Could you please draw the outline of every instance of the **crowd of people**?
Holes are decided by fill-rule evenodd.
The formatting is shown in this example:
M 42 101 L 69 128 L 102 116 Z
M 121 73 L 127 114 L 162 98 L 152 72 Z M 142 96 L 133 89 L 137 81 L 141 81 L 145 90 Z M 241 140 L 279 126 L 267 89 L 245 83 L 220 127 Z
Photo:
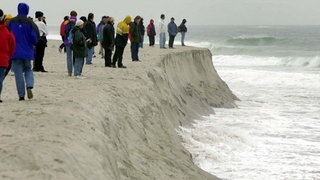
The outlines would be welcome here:
M 77 12 L 72 10 L 69 16 L 65 16 L 60 26 L 60 34 L 63 42 L 59 47 L 59 53 L 66 52 L 66 59 L 67 71 L 69 76 L 73 75 L 75 79 L 83 78 L 82 73 L 84 64 L 90 65 L 94 56 L 95 47 L 99 45 L 99 53 L 105 61 L 105 67 L 120 68 L 127 68 L 123 64 L 123 54 L 128 41 L 130 39 L 131 58 L 133 62 L 140 62 L 139 55 L 139 49 L 143 48 L 145 31 L 149 39 L 149 47 L 155 46 L 155 36 L 159 33 L 159 44 L 161 49 L 166 49 L 166 33 L 168 32 L 169 39 L 168 48 L 173 48 L 174 41 L 177 34 L 181 32 L 181 45 L 185 46 L 184 40 L 187 29 L 185 25 L 187 21 L 184 19 L 178 27 L 173 16 L 169 24 L 165 25 L 165 15 L 161 14 L 158 26 L 156 26 L 152 18 L 146 28 L 145 28 L 142 16 L 137 16 L 132 20 L 131 16 L 127 16 L 117 24 L 116 31 L 114 25 L 115 19 L 110 16 L 103 16 L 97 26 L 94 21 L 94 14 L 90 12 L 87 16 L 81 16 L 79 19 Z M 21 101 L 25 100 L 25 93 L 29 99 L 33 99 L 33 95 L 32 90 L 34 86 L 34 77 L 33 72 L 47 72 L 44 67 L 43 62 L 47 40 L 48 31 L 44 13 L 40 11 L 36 11 L 35 16 L 35 20 L 29 16 L 29 6 L 25 3 L 18 3 L 18 14 L 15 18 L 10 14 L 5 14 L 0 9 L 0 102 L 2 102 L 1 95 L 3 81 L 10 70 L 14 73 L 19 100 Z

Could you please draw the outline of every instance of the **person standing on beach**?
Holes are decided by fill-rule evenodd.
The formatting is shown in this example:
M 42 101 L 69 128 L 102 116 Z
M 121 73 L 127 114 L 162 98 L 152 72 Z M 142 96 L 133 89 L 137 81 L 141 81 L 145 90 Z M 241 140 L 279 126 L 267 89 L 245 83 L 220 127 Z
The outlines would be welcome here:
M 128 26 L 131 22 L 131 16 L 126 16 L 124 20 L 123 21 L 118 23 L 117 28 L 116 36 L 115 41 L 116 49 L 113 58 L 112 67 L 116 67 L 116 63 L 118 63 L 118 68 L 125 68 L 127 67 L 122 64 L 124 50 L 127 44 L 128 38 L 129 28 Z
M 59 49 L 58 49 L 61 54 L 62 50 L 63 48 L 65 53 L 66 51 L 66 47 L 65 49 L 64 41 L 66 37 L 66 35 L 65 28 L 64 28 L 66 24 L 67 24 L 69 20 L 69 16 L 65 16 L 63 21 L 62 22 L 60 26 L 60 35 L 62 39 L 63 43 L 59 46 Z
M 131 55 L 132 61 L 139 61 L 139 55 L 138 57 L 139 51 L 139 46 L 142 41 L 140 28 L 139 25 L 140 21 L 141 23 L 141 18 L 140 16 L 136 16 L 134 19 L 134 22 L 131 22 L 130 25 L 131 43 Z
M 174 21 L 175 20 L 172 16 L 171 21 L 168 25 L 169 41 L 169 48 L 173 48 L 174 41 L 175 37 L 176 36 L 178 32 L 178 28 Z
M 8 29 L 6 24 L 5 23 L 3 11 L 0 8 L 0 103 L 2 103 L 1 96 L 1 95 L 5 73 L 9 65 L 9 60 L 13 54 L 15 50 L 15 38 L 12 32 Z
M 47 40 L 46 36 L 48 35 L 47 25 L 43 22 L 44 15 L 43 12 L 39 11 L 38 10 L 35 14 L 35 19 L 36 17 L 35 23 L 37 26 L 39 30 L 40 38 L 37 44 L 36 43 L 35 53 L 35 57 L 33 71 L 38 72 L 47 72 L 44 68 L 43 64 L 43 60 L 45 53 L 45 49 L 47 45 Z
M 151 18 L 150 23 L 147 27 L 147 34 L 149 38 L 149 46 L 154 46 L 155 42 L 156 30 L 155 31 L 154 20 L 152 19 Z
M 184 42 L 185 38 L 185 35 L 187 31 L 187 28 L 185 24 L 187 22 L 186 19 L 183 19 L 183 20 L 179 27 L 178 26 L 178 31 L 181 32 L 181 45 L 184 46 L 185 46 Z
M 64 29 L 65 29 L 66 38 L 64 40 L 64 44 L 66 48 L 66 55 L 67 67 L 68 75 L 71 76 L 72 76 L 73 61 L 72 50 L 72 31 L 71 31 L 75 25 L 77 20 L 77 12 L 73 10 L 73 11 L 70 12 L 70 17 L 68 23 L 66 24 Z
M 102 45 L 103 29 L 108 22 L 109 18 L 109 16 L 103 16 L 100 22 L 97 26 L 96 28 L 97 36 L 98 44 L 100 45 L 99 48 L 99 53 L 101 56 L 101 58 L 104 58 L 105 57 L 104 48 Z
M 87 34 L 86 35 L 88 44 L 87 45 L 88 51 L 88 55 L 86 59 L 86 64 L 92 64 L 92 60 L 94 52 L 94 48 L 97 44 L 98 40 L 97 39 L 96 25 L 94 21 L 94 15 L 93 13 L 89 13 L 88 16 L 87 23 L 86 21 L 85 27 L 84 27 Z
M 34 86 L 34 77 L 32 69 L 31 62 L 34 58 L 34 46 L 38 41 L 40 37 L 39 35 L 39 31 L 37 26 L 34 22 L 27 18 L 29 11 L 29 6 L 25 3 L 18 3 L 18 14 L 16 17 L 12 18 L 8 26 L 14 34 L 16 42 L 16 50 L 11 58 L 12 64 L 12 68 L 14 72 L 15 76 L 16 85 L 18 93 L 19 99 L 21 101 L 25 100 L 25 93 L 27 88 L 27 95 L 28 99 L 32 99 L 33 95 L 32 90 Z
M 143 18 L 141 18 L 139 25 L 138 23 L 140 33 L 141 35 L 141 42 L 139 43 L 139 47 L 142 48 L 143 48 L 144 38 L 145 32 L 145 28 L 143 20 Z
M 112 65 L 111 59 L 112 55 L 112 52 L 114 48 L 114 44 L 115 42 L 114 37 L 115 33 L 114 24 L 114 18 L 109 16 L 107 24 L 104 27 L 102 31 L 102 39 L 101 44 L 103 47 L 105 51 L 105 57 L 104 55 L 105 61 L 105 67 L 111 67 Z
M 77 78 L 82 78 L 82 70 L 84 63 L 84 59 L 88 54 L 87 50 L 87 45 L 88 41 L 82 32 L 82 30 L 84 27 L 84 23 L 81 19 L 76 22 L 76 26 L 72 29 L 73 39 L 72 37 L 73 50 L 73 54 L 75 59 L 74 66 L 74 77 Z
M 166 37 L 166 27 L 164 19 L 165 21 L 165 15 L 163 14 L 161 14 L 159 22 L 159 32 L 158 30 L 159 34 L 159 40 L 160 48 L 165 49 Z
M 4 21 L 4 22 L 7 27 L 9 23 L 12 18 L 13 18 L 11 14 L 7 14 L 6 16 L 5 14 Z M 9 64 L 5 72 L 3 80 L 4 80 L 10 71 L 11 70 L 12 62 L 13 61 L 9 60 Z

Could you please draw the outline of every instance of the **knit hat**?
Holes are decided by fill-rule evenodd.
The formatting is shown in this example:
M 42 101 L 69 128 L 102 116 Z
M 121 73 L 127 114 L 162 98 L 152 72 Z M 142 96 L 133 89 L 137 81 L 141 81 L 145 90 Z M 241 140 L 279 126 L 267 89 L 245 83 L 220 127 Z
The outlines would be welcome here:
M 77 20 L 76 25 L 76 26 L 80 26 L 84 24 L 84 22 L 80 19 L 81 20 Z
M 43 16 L 44 15 L 43 12 L 39 11 L 36 11 L 35 16 L 35 18 L 38 18 Z

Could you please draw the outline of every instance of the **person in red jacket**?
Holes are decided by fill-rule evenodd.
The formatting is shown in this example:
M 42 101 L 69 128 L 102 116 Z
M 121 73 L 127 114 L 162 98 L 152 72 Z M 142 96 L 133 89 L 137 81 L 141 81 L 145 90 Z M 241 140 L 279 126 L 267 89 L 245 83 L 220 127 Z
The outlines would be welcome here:
M 2 88 L 4 76 L 6 70 L 9 65 L 9 60 L 10 58 L 13 54 L 15 50 L 15 38 L 12 32 L 9 30 L 4 22 L 4 15 L 2 10 L 0 8 L 0 103 L 2 102 L 1 97 Z

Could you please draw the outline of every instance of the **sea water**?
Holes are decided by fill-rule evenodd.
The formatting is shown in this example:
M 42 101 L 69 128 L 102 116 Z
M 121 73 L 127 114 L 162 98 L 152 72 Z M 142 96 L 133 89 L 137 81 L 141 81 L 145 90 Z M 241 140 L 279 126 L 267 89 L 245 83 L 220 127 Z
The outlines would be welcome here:
M 185 147 L 192 153 L 195 163 L 203 169 L 222 178 L 229 179 L 320 179 L 320 26 L 207 26 L 201 27 L 189 27 L 189 32 L 186 37 L 186 44 L 209 48 L 213 55 L 213 63 L 220 76 L 239 99 L 236 103 L 238 107 L 232 109 L 214 108 L 215 114 L 196 120 L 191 128 L 181 128 L 179 132 L 183 138 Z
M 233 92 L 240 100 L 236 102 L 238 107 L 232 109 L 214 108 L 215 114 L 196 120 L 192 128 L 182 128 L 178 130 L 184 141 L 185 147 L 192 153 L 195 163 L 203 169 L 222 178 L 229 179 L 320 179 L 320 33 L 320 26 L 188 26 L 188 32 L 186 36 L 186 45 L 209 48 L 213 55 L 213 63 L 220 76 L 228 85 Z M 49 27 L 50 34 L 48 38 L 60 40 L 59 27 Z M 180 44 L 180 35 L 177 35 L 175 44 Z

